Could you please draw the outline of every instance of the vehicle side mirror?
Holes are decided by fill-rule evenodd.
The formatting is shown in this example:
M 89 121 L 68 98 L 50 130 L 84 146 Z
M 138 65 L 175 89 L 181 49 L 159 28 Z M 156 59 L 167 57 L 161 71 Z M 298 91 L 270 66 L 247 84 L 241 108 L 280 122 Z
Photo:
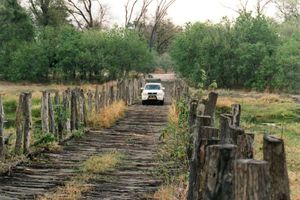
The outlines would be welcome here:
M 142 87 L 139 89 L 143 90 L 145 88 Z
M 162 86 L 162 90 L 165 90 L 164 86 L 163 88 Z

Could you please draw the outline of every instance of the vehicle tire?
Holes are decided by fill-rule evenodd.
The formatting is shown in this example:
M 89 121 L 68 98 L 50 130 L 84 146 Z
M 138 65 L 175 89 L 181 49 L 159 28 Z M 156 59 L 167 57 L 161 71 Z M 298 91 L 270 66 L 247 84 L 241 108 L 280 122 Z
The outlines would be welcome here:
M 162 100 L 161 102 L 160 100 L 160 105 L 164 105 L 164 100 Z
M 144 100 L 142 100 L 142 105 L 146 105 L 146 101 Z

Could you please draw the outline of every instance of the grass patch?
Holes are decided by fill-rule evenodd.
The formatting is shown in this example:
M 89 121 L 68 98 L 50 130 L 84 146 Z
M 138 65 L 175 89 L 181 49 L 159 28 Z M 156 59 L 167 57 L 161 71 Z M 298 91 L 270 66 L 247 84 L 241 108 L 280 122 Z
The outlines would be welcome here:
M 185 178 L 183 177 L 179 177 L 177 181 L 170 184 L 160 186 L 160 188 L 154 193 L 153 198 L 153 199 L 158 200 L 183 200 L 187 198 L 187 193 L 188 189 Z
M 96 113 L 94 110 L 93 113 L 88 118 L 88 126 L 95 128 L 100 128 L 100 127 L 104 128 L 108 128 L 112 126 L 116 121 L 124 116 L 126 110 L 126 106 L 124 102 L 123 101 L 120 101 L 112 103 L 112 105 L 105 107 L 102 109 L 101 109 L 100 113 Z
M 40 200 L 76 200 L 81 198 L 83 193 L 89 191 L 92 187 L 88 184 L 89 180 L 96 179 L 100 174 L 113 169 L 119 165 L 124 157 L 122 153 L 116 151 L 108 152 L 92 156 L 82 164 L 82 166 L 79 171 L 78 175 L 74 177 L 63 186 L 57 188 L 55 192 L 45 194 L 44 196 L 37 198 Z

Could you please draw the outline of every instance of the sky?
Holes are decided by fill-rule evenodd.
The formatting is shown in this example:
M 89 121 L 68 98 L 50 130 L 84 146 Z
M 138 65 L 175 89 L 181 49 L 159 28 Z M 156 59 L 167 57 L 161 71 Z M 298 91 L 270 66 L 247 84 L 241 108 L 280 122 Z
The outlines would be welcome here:
M 183 25 L 187 22 L 194 22 L 199 21 L 204 22 L 208 20 L 216 23 L 220 21 L 223 16 L 229 17 L 229 19 L 233 19 L 237 17 L 237 12 L 233 11 L 238 9 L 240 4 L 240 0 L 176 0 L 174 4 L 170 8 L 168 12 L 168 17 L 171 18 L 174 23 L 178 25 Z M 105 4 L 109 7 L 110 16 L 110 20 L 114 23 L 120 24 L 124 23 L 124 5 L 126 2 L 126 0 L 104 0 Z M 265 11 L 265 14 L 269 16 L 275 16 L 275 9 L 273 5 L 269 5 Z M 256 0 L 248 0 L 248 9 L 255 9 Z M 244 2 L 246 0 L 241 0 Z

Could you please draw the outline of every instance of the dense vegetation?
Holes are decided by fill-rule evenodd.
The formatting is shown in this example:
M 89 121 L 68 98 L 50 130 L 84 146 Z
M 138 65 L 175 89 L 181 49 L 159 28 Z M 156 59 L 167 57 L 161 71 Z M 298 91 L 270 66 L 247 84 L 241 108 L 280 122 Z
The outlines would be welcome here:
M 176 70 L 192 84 L 195 86 L 209 85 L 215 80 L 220 87 L 233 88 L 251 88 L 259 90 L 278 90 L 299 91 L 300 87 L 300 56 L 299 52 L 300 48 L 300 29 L 296 29 L 300 22 L 299 18 L 293 18 L 279 24 L 268 18 L 262 15 L 253 16 L 250 12 L 241 12 L 239 16 L 234 23 L 225 18 L 219 24 L 203 23 L 188 24 L 184 32 L 176 38 L 171 51 L 172 58 L 176 61 Z
M 0 69 L 2 77 L 6 80 L 15 81 L 25 80 L 37 82 L 55 81 L 92 80 L 103 81 L 117 78 L 126 74 L 130 71 L 144 72 L 148 72 L 152 59 L 152 54 L 148 49 L 146 41 L 135 30 L 131 30 L 124 28 L 114 28 L 110 30 L 91 30 L 80 31 L 73 26 L 69 24 L 64 23 L 52 25 L 52 23 L 44 25 L 38 20 L 35 25 L 32 19 L 22 7 L 18 4 L 16 0 L 6 0 L 0 3 Z

